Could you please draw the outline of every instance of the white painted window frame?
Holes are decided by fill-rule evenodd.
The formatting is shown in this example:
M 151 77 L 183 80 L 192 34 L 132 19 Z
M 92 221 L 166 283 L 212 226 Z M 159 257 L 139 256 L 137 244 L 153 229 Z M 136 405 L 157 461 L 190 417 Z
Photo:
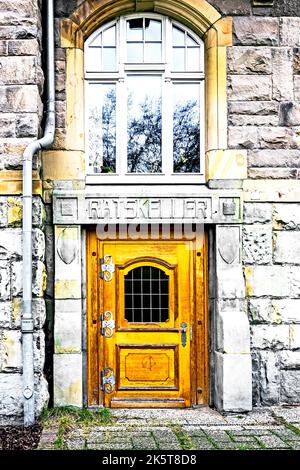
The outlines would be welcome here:
M 164 16 L 152 13 L 142 13 L 123 16 L 103 26 L 94 32 L 85 43 L 85 51 L 96 36 L 104 29 L 116 24 L 116 31 L 117 49 L 116 53 L 117 61 L 117 70 L 113 72 L 88 72 L 85 68 L 85 97 L 89 96 L 88 87 L 93 83 L 107 83 L 116 84 L 116 173 L 107 173 L 99 174 L 91 173 L 89 161 L 88 103 L 86 99 L 85 109 L 86 179 L 86 184 L 195 184 L 205 183 L 205 113 L 204 64 L 204 44 L 199 37 L 183 25 Z M 158 174 L 152 173 L 127 173 L 127 99 L 126 76 L 135 74 L 147 74 L 162 75 L 162 173 Z M 172 87 L 173 83 L 200 83 L 200 173 L 173 173 L 173 118 Z M 162 21 L 162 57 L 164 61 L 162 64 L 132 64 L 126 63 L 126 21 L 137 17 L 146 17 L 152 19 L 158 19 Z M 201 44 L 201 72 L 171 72 L 172 54 L 172 24 L 186 31 Z

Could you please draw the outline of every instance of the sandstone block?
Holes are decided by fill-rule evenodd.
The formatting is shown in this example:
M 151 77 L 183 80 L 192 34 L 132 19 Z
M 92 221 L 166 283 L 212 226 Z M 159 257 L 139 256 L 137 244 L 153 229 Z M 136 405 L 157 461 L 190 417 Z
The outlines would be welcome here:
M 0 372 L 7 372 L 22 368 L 22 360 L 21 337 L 21 332 L 14 330 L 3 330 L 0 334 Z
M 281 49 L 273 49 L 272 53 L 273 73 L 273 99 L 278 101 L 289 100 L 293 100 L 293 54 L 291 49 L 279 48 Z
M 295 46 L 300 45 L 300 19 L 295 17 L 296 18 L 290 17 L 284 17 L 281 19 L 280 32 L 280 45 L 285 46 Z
M 250 167 L 267 167 L 274 168 L 279 167 L 286 168 L 296 168 L 300 167 L 299 151 L 295 150 L 287 149 L 264 149 L 260 150 L 250 150 L 248 154 L 248 163 Z
M 290 340 L 290 349 L 299 349 L 300 347 L 300 326 L 299 324 L 297 325 L 291 325 L 289 326 Z
M 0 137 L 3 138 L 10 138 L 15 137 L 15 114 L 10 114 L 4 113 L 0 115 Z
M 257 180 L 261 179 L 266 180 L 271 180 L 280 179 L 278 180 L 287 179 L 295 179 L 297 178 L 298 170 L 296 169 L 284 168 L 249 168 L 248 173 L 248 178 L 250 179 Z
M 35 261 L 33 267 L 33 284 L 32 291 L 35 296 L 39 297 L 43 297 L 44 292 L 46 288 L 47 275 L 44 263 L 40 261 Z
M 36 416 L 39 417 L 43 409 L 47 406 L 49 398 L 48 385 L 48 384 L 45 378 L 42 373 L 40 374 L 35 374 L 35 406 Z
M 276 297 L 285 297 L 289 296 L 290 292 L 289 272 L 289 268 L 284 266 L 246 266 L 245 271 L 247 295 L 253 297 L 273 296 Z
M 19 112 L 33 113 L 37 112 L 38 108 L 40 105 L 40 99 L 38 89 L 36 85 L 9 85 L 7 86 L 0 86 L 0 112 L 13 113 L 21 113 Z
M 300 371 L 298 370 L 292 371 L 288 370 L 288 371 L 283 370 L 281 373 L 281 398 L 282 402 L 287 403 L 293 404 L 300 403 Z
M 243 262 L 246 264 L 266 264 L 271 263 L 272 259 L 272 230 L 271 226 L 266 226 L 262 227 L 258 226 L 243 226 Z
M 278 318 L 279 321 L 283 323 L 300 323 L 300 299 L 272 299 L 272 308 L 274 317 Z
M 234 41 L 236 45 L 243 45 L 266 46 L 270 45 L 275 46 L 279 44 L 279 22 L 277 18 L 266 18 L 250 17 L 246 18 L 242 17 L 235 17 L 233 25 L 234 25 Z
M 277 354 L 272 351 L 259 351 L 259 389 L 260 401 L 262 405 L 271 405 L 278 404 L 279 400 L 280 384 L 279 367 L 279 363 L 278 359 Z
M 251 338 L 251 344 L 253 348 L 264 349 L 271 349 L 275 350 L 280 349 L 289 349 L 290 345 L 289 325 L 252 325 L 251 330 L 252 333 Z
M 38 135 L 39 127 L 39 119 L 37 114 L 27 114 L 29 113 L 21 115 L 17 115 L 16 120 L 16 133 L 17 137 L 22 138 L 35 137 Z
M 280 126 L 299 126 L 300 124 L 300 103 L 294 102 L 285 102 L 280 104 L 280 111 L 279 120 Z
M 33 228 L 32 239 L 32 249 L 33 257 L 42 261 L 44 261 L 45 255 L 45 238 L 44 234 L 40 229 L 36 228 L 34 230 Z
M 6 260 L 0 260 L 0 296 L 1 300 L 5 301 L 10 299 L 11 291 L 11 279 L 10 266 L 8 261 Z
M 3 40 L 0 40 L 0 56 L 6 56 L 8 54 L 8 50 L 7 41 Z
M 257 324 L 265 323 L 269 324 L 273 321 L 272 314 L 272 305 L 270 299 L 261 299 L 249 298 L 248 303 L 248 310 L 250 322 Z
M 10 252 L 10 256 L 22 256 L 22 229 L 20 228 L 7 228 L 0 231 L 0 246 L 4 248 L 9 254 Z
M 258 130 L 258 135 L 259 145 L 261 148 L 278 149 L 286 149 L 295 145 L 294 140 L 294 135 L 293 131 L 287 128 L 283 127 L 263 127 Z
M 228 48 L 228 71 L 233 74 L 271 74 L 272 72 L 271 50 L 268 48 L 258 48 L 248 47 L 242 46 L 244 47 L 234 47 Z
M 280 354 L 280 363 L 281 369 L 296 369 L 300 368 L 300 351 L 282 351 Z
M 293 231 L 279 231 L 274 236 L 274 263 L 295 264 L 300 264 L 300 236 L 299 232 Z
M 25 40 L 11 40 L 7 42 L 8 51 L 8 55 L 11 56 L 39 56 L 40 52 L 38 40 L 36 39 L 29 39 Z
M 56 300 L 55 305 L 55 353 L 72 353 L 81 352 L 81 344 L 82 340 L 81 323 L 82 323 L 81 300 Z
M 253 127 L 247 126 L 249 127 L 228 127 L 228 144 L 229 148 L 237 148 L 250 149 L 258 147 L 258 131 L 257 127 Z
M 250 4 L 248 0 L 239 0 L 239 3 L 235 0 L 211 0 L 210 3 L 211 4 L 219 10 L 222 14 L 227 15 L 250 15 L 251 13 L 251 8 Z
M 5 227 L 7 224 L 7 201 L 6 197 L 0 197 L 0 227 Z
M 46 319 L 46 313 L 45 300 L 41 298 L 33 298 L 32 303 L 32 311 L 34 319 L 34 328 L 39 329 L 43 327 Z M 11 328 L 17 329 L 21 327 L 22 301 L 22 298 L 14 298 L 10 304 L 11 316 Z
M 55 406 L 61 406 L 70 405 L 82 407 L 82 358 L 81 354 L 54 354 L 54 402 Z
M 0 328 L 8 329 L 11 325 L 11 315 L 12 313 L 11 302 L 7 301 L 1 301 L 0 304 Z M 1 274 L 1 270 L 0 272 Z
M 244 280 L 241 272 L 241 268 L 239 266 L 229 269 L 218 269 L 218 299 L 242 299 L 244 296 L 245 287 L 244 284 Z
M 294 98 L 296 101 L 300 101 L 300 75 L 295 75 L 294 78 Z
M 33 337 L 34 343 L 34 369 L 36 373 L 38 373 L 42 374 L 44 369 L 45 357 L 45 335 L 43 331 L 44 330 L 39 330 L 35 332 L 34 333 Z
M 273 227 L 277 230 L 300 230 L 300 204 L 295 203 L 293 204 L 274 204 L 273 221 Z
M 292 298 L 296 298 L 300 297 L 300 266 L 293 266 L 295 267 L 291 267 L 290 274 L 290 295 Z
M 22 413 L 23 404 L 22 399 L 22 378 L 21 374 L 14 374 L 0 373 L 0 394 L 1 398 L 0 403 L 0 419 L 11 417 L 16 417 Z
M 248 318 L 244 312 L 234 311 L 227 311 L 218 313 L 217 320 L 217 349 L 219 352 L 233 354 L 239 354 L 250 353 L 250 339 L 249 334 L 250 334 Z
M 0 81 L 0 85 L 21 84 L 34 84 L 36 79 L 36 59 L 33 57 L 9 56 L 7 57 L 0 57 L 0 66 L 1 72 Z M 15 72 L 18 71 L 18 73 Z
M 244 221 L 246 224 L 259 223 L 266 223 L 271 222 L 272 218 L 272 205 L 269 203 L 259 203 L 253 202 L 255 203 L 245 203 L 244 206 Z
M 236 101 L 242 101 L 246 100 L 251 101 L 270 101 L 272 93 L 272 84 L 270 76 L 265 76 L 261 75 L 255 77 L 255 80 L 253 80 L 253 76 L 249 75 L 231 75 L 228 81 L 228 94 L 229 100 Z
M 219 410 L 236 412 L 241 411 L 248 411 L 252 409 L 252 399 L 251 362 L 251 358 L 250 354 L 224 354 L 217 352 L 215 354 L 215 369 L 216 373 L 215 392 L 215 401 L 216 405 Z
M 46 216 L 45 208 L 42 199 L 38 196 L 34 196 L 33 199 L 33 226 L 39 227 L 41 228 L 43 227 L 45 222 Z

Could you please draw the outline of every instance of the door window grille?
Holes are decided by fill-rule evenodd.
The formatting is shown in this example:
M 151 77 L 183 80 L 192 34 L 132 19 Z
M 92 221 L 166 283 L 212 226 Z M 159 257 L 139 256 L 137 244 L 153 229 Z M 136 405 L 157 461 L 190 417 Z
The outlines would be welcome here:
M 159 323 L 168 321 L 169 317 L 169 277 L 165 272 L 158 268 L 151 266 L 143 266 L 132 269 L 125 277 L 125 319 L 131 323 Z

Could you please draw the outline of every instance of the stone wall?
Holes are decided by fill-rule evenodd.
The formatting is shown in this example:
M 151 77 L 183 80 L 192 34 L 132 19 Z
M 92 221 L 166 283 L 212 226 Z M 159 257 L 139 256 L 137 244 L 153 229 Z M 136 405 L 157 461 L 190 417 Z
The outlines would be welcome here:
M 8 2 L 0 1 L 0 424 L 21 421 L 22 417 L 22 360 L 20 323 L 22 307 L 22 212 L 21 185 L 22 153 L 29 142 L 38 137 L 42 115 L 43 72 L 41 66 L 41 18 L 38 0 L 12 0 Z M 34 160 L 34 189 L 35 193 L 33 205 L 33 293 L 35 378 L 36 408 L 38 414 L 47 401 L 48 395 L 46 382 L 43 375 L 45 347 L 43 327 L 45 320 L 45 303 L 43 298 L 46 282 L 46 274 L 44 262 L 45 252 L 45 238 L 44 234 L 45 212 L 40 190 L 39 177 L 40 159 L 37 155 Z
M 254 404 L 300 403 L 300 397 L 300 265 L 300 205 L 296 203 L 298 196 L 292 189 L 287 197 L 292 181 L 300 178 L 300 100 L 299 87 L 300 18 L 274 15 L 299 14 L 299 2 L 275 2 L 273 9 L 253 9 L 254 16 L 247 16 L 250 2 L 223 2 L 226 3 L 240 3 L 241 9 L 235 8 L 234 25 L 234 46 L 228 49 L 228 96 L 229 100 L 228 135 L 228 147 L 248 149 L 248 178 L 253 181 L 245 182 L 244 189 L 251 188 L 244 207 L 243 249 L 248 305 L 248 313 L 251 324 L 251 339 L 253 363 L 253 394 Z

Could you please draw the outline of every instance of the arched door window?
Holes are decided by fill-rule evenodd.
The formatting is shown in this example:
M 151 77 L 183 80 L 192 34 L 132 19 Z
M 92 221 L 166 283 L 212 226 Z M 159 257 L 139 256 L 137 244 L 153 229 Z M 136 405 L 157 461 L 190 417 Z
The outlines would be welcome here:
M 100 28 L 90 36 L 85 45 L 86 115 L 86 147 L 89 182 L 114 182 L 131 183 L 202 182 L 204 177 L 204 67 L 203 44 L 200 38 L 183 26 L 165 17 L 153 14 L 144 14 L 121 18 Z
M 125 277 L 125 319 L 130 323 L 156 323 L 167 322 L 169 319 L 169 277 L 162 269 L 152 266 L 143 266 L 132 269 Z

